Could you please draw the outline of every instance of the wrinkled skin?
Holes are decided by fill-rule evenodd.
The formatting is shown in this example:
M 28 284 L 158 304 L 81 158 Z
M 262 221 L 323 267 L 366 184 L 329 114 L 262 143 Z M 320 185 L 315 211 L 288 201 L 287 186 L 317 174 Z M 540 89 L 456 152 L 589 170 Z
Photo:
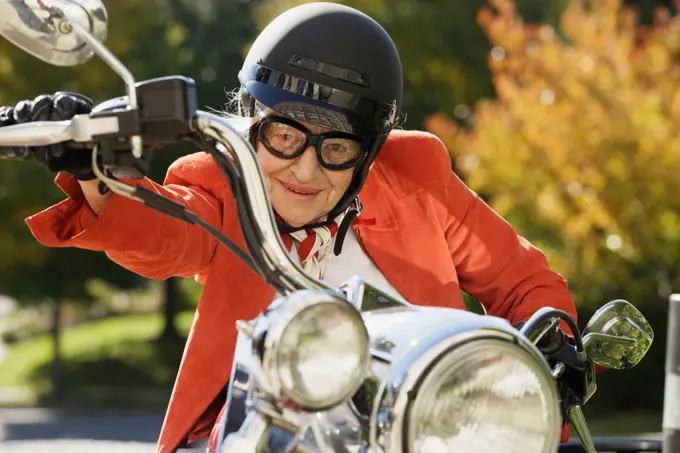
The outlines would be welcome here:
M 291 226 L 296 227 L 312 223 L 326 215 L 333 209 L 346 191 L 352 179 L 353 169 L 338 171 L 333 171 L 323 168 L 317 160 L 315 149 L 311 147 L 307 148 L 303 154 L 292 160 L 281 159 L 273 155 L 258 141 L 256 149 L 264 175 L 273 209 Z M 304 122 L 299 122 L 314 134 L 323 134 L 332 130 Z M 268 117 L 274 113 L 267 113 Z

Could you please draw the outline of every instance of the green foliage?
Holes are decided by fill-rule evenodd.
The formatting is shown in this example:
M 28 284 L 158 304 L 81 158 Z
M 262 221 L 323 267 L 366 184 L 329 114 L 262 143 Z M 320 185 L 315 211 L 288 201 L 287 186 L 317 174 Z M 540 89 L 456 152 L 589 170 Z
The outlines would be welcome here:
M 383 26 L 393 39 L 400 53 L 404 72 L 405 86 L 403 109 L 406 115 L 405 129 L 420 129 L 426 116 L 435 112 L 465 115 L 468 109 L 464 106 L 473 104 L 480 98 L 494 95 L 494 90 L 486 58 L 490 45 L 482 30 L 477 25 L 475 19 L 481 7 L 486 4 L 486 0 L 401 0 L 397 1 L 379 0 L 344 0 L 335 2 L 353 7 L 371 16 Z M 562 7 L 564 0 L 521 0 L 520 4 L 521 10 L 530 20 L 551 20 Z M 257 11 L 258 24 L 262 28 L 277 15 L 295 5 L 306 3 L 312 0 L 270 0 L 262 2 Z
M 160 343 L 155 341 L 162 329 L 162 319 L 160 315 L 136 315 L 96 321 L 65 331 L 62 338 L 63 372 L 62 377 L 67 387 L 73 390 L 90 386 L 109 387 L 138 387 L 170 389 L 182 354 L 182 345 Z M 49 369 L 52 350 L 51 339 L 47 334 L 11 345 L 7 359 L 0 364 L 0 387 L 28 386 L 39 396 L 48 394 L 50 389 Z M 182 313 L 178 318 L 178 327 L 183 336 L 187 336 L 193 317 L 193 311 Z
M 131 0 L 123 2 L 106 2 L 110 23 L 107 45 L 130 69 L 138 80 L 173 74 L 180 74 L 195 78 L 199 86 L 199 102 L 220 109 L 225 101 L 225 86 L 232 88 L 237 86 L 236 74 L 241 65 L 243 50 L 253 33 L 249 2 L 210 1 L 198 3 L 179 0 L 162 0 L 154 1 Z M 86 299 L 85 282 L 94 277 L 104 278 L 122 289 L 144 284 L 145 280 L 110 262 L 104 254 L 72 249 L 49 249 L 38 244 L 25 226 L 24 218 L 62 200 L 64 196 L 52 183 L 53 176 L 36 164 L 3 160 L 0 164 L 0 291 L 24 302 L 49 298 Z M 64 90 L 76 91 L 88 95 L 97 102 L 124 94 L 124 86 L 118 77 L 96 56 L 84 65 L 67 68 L 53 67 L 23 52 L 0 38 L 0 105 L 12 105 L 22 99 L 31 99 L 40 94 Z M 179 156 L 195 149 L 192 145 L 181 144 L 156 152 L 150 176 L 157 181 L 162 180 L 168 165 Z

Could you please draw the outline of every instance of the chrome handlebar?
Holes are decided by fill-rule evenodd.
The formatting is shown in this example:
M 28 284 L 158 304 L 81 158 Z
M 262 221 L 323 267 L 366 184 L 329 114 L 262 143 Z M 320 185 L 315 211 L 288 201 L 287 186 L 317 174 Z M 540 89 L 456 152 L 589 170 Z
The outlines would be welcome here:
M 298 289 L 320 289 L 337 293 L 338 289 L 330 286 L 306 274 L 297 263 L 291 259 L 280 237 L 269 200 L 264 177 L 255 152 L 248 140 L 231 126 L 225 118 L 208 112 L 198 111 L 192 124 L 196 132 L 213 139 L 220 143 L 237 168 L 241 181 L 235 181 L 244 197 L 245 210 L 238 213 L 241 224 L 252 227 L 258 236 L 257 244 L 248 244 L 250 255 L 256 254 L 260 259 L 254 261 L 266 267 L 267 274 L 275 276 L 276 281 L 271 283 L 280 294 L 287 295 Z M 117 117 L 92 118 L 86 114 L 75 116 L 71 121 L 43 121 L 10 126 L 0 127 L 0 147 L 35 146 L 42 146 L 70 141 L 83 143 L 92 142 L 93 135 L 114 134 L 120 130 Z M 140 201 L 135 195 L 134 187 L 106 177 L 99 169 L 93 159 L 93 170 L 112 190 L 120 195 Z M 250 219 L 243 218 L 242 212 L 253 214 Z

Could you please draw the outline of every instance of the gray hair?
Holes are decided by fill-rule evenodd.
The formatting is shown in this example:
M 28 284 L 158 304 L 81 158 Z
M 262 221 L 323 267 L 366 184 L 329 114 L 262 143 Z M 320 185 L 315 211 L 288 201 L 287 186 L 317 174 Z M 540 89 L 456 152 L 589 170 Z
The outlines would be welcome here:
M 255 102 L 254 111 L 254 116 L 250 117 L 243 116 L 242 101 L 240 94 L 240 89 L 236 88 L 226 93 L 227 99 L 222 111 L 216 112 L 227 119 L 230 125 L 247 137 L 250 127 L 263 117 L 273 111 L 259 102 Z

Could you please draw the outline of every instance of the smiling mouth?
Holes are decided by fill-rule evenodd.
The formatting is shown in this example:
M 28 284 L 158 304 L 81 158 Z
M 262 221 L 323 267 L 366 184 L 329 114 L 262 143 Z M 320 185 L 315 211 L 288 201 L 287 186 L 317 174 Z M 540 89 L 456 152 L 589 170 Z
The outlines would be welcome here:
M 320 190 L 311 189 L 298 186 L 292 186 L 284 182 L 279 180 L 279 181 L 283 187 L 294 194 L 302 196 L 310 197 L 315 195 L 321 192 Z

